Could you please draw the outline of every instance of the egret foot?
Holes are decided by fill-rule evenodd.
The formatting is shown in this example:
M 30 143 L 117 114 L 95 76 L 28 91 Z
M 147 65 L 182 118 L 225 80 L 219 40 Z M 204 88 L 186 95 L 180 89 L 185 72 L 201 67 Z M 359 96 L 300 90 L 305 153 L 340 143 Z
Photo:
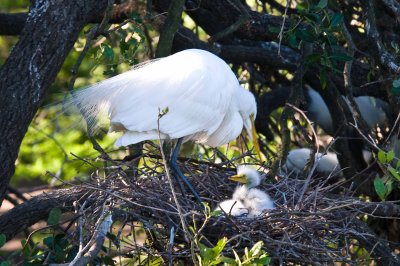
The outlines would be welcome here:
M 183 139 L 184 138 L 179 138 L 181 139 L 178 139 L 177 143 L 174 149 L 171 157 L 169 163 L 174 175 L 176 178 L 178 177 L 182 180 L 192 193 L 198 202 L 201 203 L 203 202 L 201 198 L 190 182 L 180 169 L 177 164 L 177 159 L 178 155 Z M 183 192 L 182 186 L 181 188 L 182 192 Z

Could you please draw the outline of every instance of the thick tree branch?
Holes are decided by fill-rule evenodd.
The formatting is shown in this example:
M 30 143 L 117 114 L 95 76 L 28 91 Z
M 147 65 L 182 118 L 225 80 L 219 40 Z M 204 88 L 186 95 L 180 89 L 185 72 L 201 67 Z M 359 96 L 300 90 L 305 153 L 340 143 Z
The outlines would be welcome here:
M 173 43 L 173 38 L 179 27 L 184 6 L 185 0 L 179 0 L 175 1 L 172 1 L 168 10 L 168 15 L 162 28 L 160 34 L 160 36 L 156 52 L 156 58 L 163 57 L 170 55 Z
M 36 196 L 21 204 L 15 207 L 0 217 L 0 232 L 6 235 L 6 239 L 8 240 L 12 239 L 15 235 L 41 220 L 46 220 L 51 209 L 58 207 L 64 212 L 73 211 L 73 201 L 85 200 L 85 193 L 88 193 L 84 189 L 76 188 L 71 188 L 69 189 L 64 189 L 48 192 L 44 192 L 43 194 Z
M 0 199 L 1 204 L 10 179 L 14 172 L 16 159 L 18 155 L 19 147 L 32 119 L 40 105 L 46 91 L 53 82 L 67 55 L 74 44 L 82 28 L 90 18 L 102 13 L 107 5 L 107 1 L 90 0 L 86 1 L 66 1 L 60 8 L 60 2 L 55 0 L 41 1 L 37 0 L 31 8 L 19 41 L 12 50 L 9 57 L 0 71 L 0 114 L 0 136 L 1 140 L 0 145 Z
M 20 35 L 22 31 L 26 21 L 28 17 L 28 13 L 14 13 L 10 14 L 6 13 L 0 13 L 0 35 Z M 112 23 L 118 23 L 122 22 L 128 18 L 132 12 L 143 14 L 145 9 L 145 5 L 142 1 L 130 0 L 120 4 L 114 6 L 112 12 L 109 22 Z M 100 13 L 92 13 L 88 18 L 87 23 L 99 23 L 103 20 L 104 15 Z

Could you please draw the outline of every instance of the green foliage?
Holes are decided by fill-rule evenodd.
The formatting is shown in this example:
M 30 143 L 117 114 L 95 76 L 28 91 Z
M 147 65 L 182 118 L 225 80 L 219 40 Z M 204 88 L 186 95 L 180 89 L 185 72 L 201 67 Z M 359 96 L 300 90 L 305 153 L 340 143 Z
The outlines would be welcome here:
M 213 247 L 208 247 L 203 244 L 199 244 L 200 253 L 196 255 L 200 265 L 204 266 L 213 265 L 217 265 L 223 263 L 226 265 L 238 266 L 263 265 L 268 265 L 271 263 L 271 259 L 266 252 L 262 249 L 263 245 L 262 241 L 257 242 L 249 251 L 247 247 L 244 250 L 244 254 L 241 258 L 234 249 L 233 252 L 235 258 L 223 256 L 222 253 L 227 243 L 227 238 L 225 237 L 220 239 L 217 244 Z
M 225 238 L 219 240 L 216 246 L 210 248 L 201 243 L 198 243 L 199 250 L 199 254 L 196 254 L 197 258 L 199 262 L 199 265 L 204 266 L 208 266 L 220 264 L 222 262 L 221 259 L 222 255 L 221 253 L 223 250 L 227 242 L 227 238 L 223 237 Z
M 47 223 L 49 226 L 58 224 L 60 220 L 62 212 L 61 209 L 57 208 L 52 208 L 49 214 L 49 216 L 47 222 Z
M 382 167 L 385 173 L 386 174 L 382 177 L 377 176 L 374 180 L 374 187 L 377 194 L 382 201 L 386 200 L 386 199 L 390 194 L 393 190 L 394 185 L 400 186 L 400 161 L 395 156 L 395 152 L 392 150 L 386 152 L 380 149 L 377 156 L 378 158 L 378 162 Z
M 15 174 L 12 180 L 12 184 L 16 185 L 22 181 L 40 179 L 43 181 L 50 182 L 52 178 L 45 173 L 48 171 L 55 174 L 60 178 L 69 180 L 78 175 L 83 179 L 87 178 L 89 172 L 93 170 L 81 161 L 74 157 L 71 153 L 76 154 L 83 158 L 95 158 L 98 153 L 92 148 L 92 144 L 87 138 L 87 134 L 76 126 L 72 127 L 80 118 L 77 116 L 60 116 L 54 119 L 56 108 L 53 108 L 41 111 L 41 113 L 32 123 L 22 143 L 16 165 L 17 165 Z M 101 146 L 107 149 L 112 147 L 115 137 L 108 135 L 102 135 L 97 139 Z M 100 166 L 100 163 L 93 163 Z M 61 127 L 61 131 L 57 130 Z
M 341 29 L 343 22 L 343 16 L 341 13 L 327 12 L 328 0 L 321 0 L 319 1 L 308 1 L 297 4 L 298 15 L 298 20 L 293 20 L 288 30 L 285 35 L 290 45 L 294 48 L 299 48 L 302 42 L 313 43 L 316 48 L 312 54 L 306 56 L 305 59 L 306 66 L 310 66 L 317 63 L 322 66 L 319 74 L 321 86 L 323 88 L 327 87 L 328 76 L 331 71 L 341 72 L 338 67 L 339 63 L 353 60 L 353 58 L 345 53 L 339 43 L 339 38 L 341 34 Z M 300 27 L 300 22 L 307 27 Z

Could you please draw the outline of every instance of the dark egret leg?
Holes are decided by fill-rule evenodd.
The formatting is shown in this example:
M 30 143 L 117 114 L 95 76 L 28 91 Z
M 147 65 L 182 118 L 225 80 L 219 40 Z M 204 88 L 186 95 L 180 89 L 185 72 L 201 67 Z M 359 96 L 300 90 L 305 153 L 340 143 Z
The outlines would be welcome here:
M 173 150 L 172 155 L 169 162 L 171 168 L 176 176 L 177 176 L 182 180 L 192 193 L 195 197 L 198 202 L 201 203 L 203 202 L 201 198 L 193 187 L 189 181 L 181 171 L 177 164 L 177 159 L 178 155 L 183 139 L 184 138 L 179 138 L 181 139 L 178 139 L 177 143 Z

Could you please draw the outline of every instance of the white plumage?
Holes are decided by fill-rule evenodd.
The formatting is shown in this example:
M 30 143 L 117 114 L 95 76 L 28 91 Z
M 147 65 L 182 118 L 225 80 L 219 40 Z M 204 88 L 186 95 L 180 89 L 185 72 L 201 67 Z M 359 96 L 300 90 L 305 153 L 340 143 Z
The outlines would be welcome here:
M 124 146 L 146 140 L 158 139 L 158 127 L 157 123 L 160 110 L 169 110 L 159 119 L 159 128 L 161 139 L 175 139 L 184 138 L 184 141 L 193 140 L 214 147 L 225 144 L 233 140 L 241 133 L 243 125 L 252 138 L 253 123 L 257 112 L 255 98 L 250 92 L 240 86 L 236 77 L 228 65 L 221 59 L 211 53 L 202 50 L 190 49 L 175 54 L 146 64 L 79 91 L 72 97 L 71 102 L 79 106 L 85 115 L 90 118 L 91 126 L 95 126 L 98 116 L 106 115 L 110 120 L 110 131 L 120 131 L 124 133 L 116 142 L 116 146 Z
M 233 194 L 231 199 L 221 202 L 217 208 L 218 209 L 222 209 L 225 213 L 229 213 L 233 216 L 239 216 L 246 215 L 246 217 L 253 218 L 262 214 L 266 210 L 274 208 L 274 204 L 268 195 L 268 194 L 261 190 L 254 187 L 259 185 L 261 181 L 261 177 L 259 173 L 254 169 L 248 166 L 240 165 L 237 169 L 237 174 L 229 179 L 240 182 L 244 184 L 236 188 Z
M 387 118 L 385 110 L 388 108 L 388 104 L 382 100 L 374 97 L 368 96 L 361 96 L 357 97 L 353 97 L 359 109 L 360 113 L 362 117 L 366 122 L 369 127 L 372 128 L 379 126 L 383 126 L 387 122 Z M 307 109 L 309 118 L 313 121 L 317 123 L 326 133 L 332 135 L 336 132 L 333 132 L 333 122 L 332 117 L 328 108 L 325 102 L 319 93 L 313 89 L 308 85 L 306 92 L 308 96 L 309 101 Z M 344 97 L 344 98 L 349 105 L 348 99 Z
M 311 150 L 307 148 L 301 148 L 299 149 L 294 149 L 289 152 L 286 162 L 283 168 L 288 172 L 293 172 L 299 175 L 303 170 L 309 158 L 310 158 Z M 329 152 L 324 155 L 320 153 L 316 154 L 317 158 L 317 162 L 316 171 L 322 173 L 329 173 L 336 172 L 341 170 L 339 162 L 336 153 Z

